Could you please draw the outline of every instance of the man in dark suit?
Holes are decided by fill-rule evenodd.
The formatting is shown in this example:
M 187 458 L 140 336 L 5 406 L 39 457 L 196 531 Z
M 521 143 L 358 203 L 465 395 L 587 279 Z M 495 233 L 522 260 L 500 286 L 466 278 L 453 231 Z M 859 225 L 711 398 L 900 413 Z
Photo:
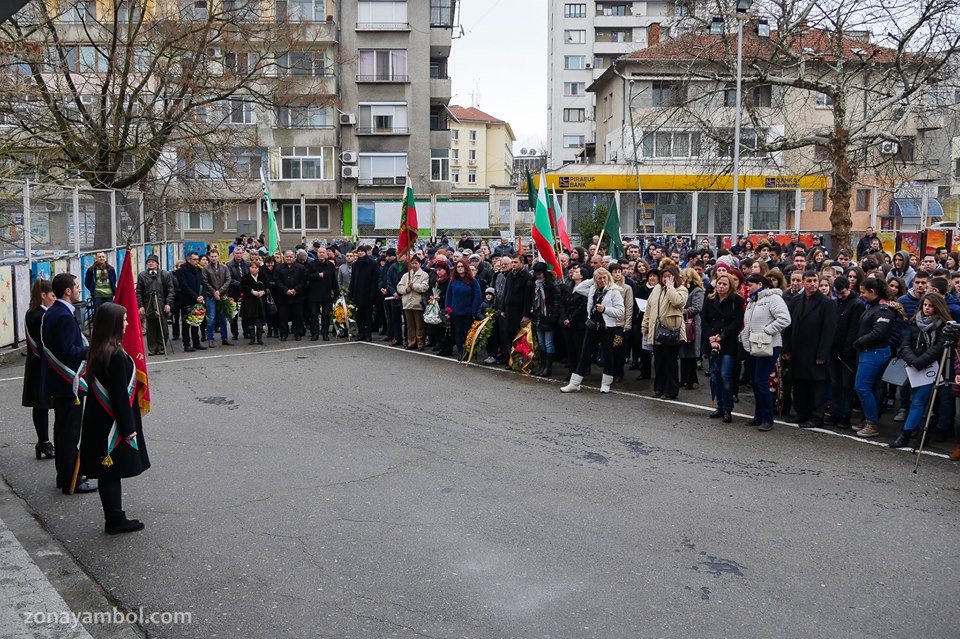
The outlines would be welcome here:
M 287 341 L 289 333 L 289 324 L 292 320 L 295 341 L 300 341 L 305 333 L 303 318 L 303 300 L 306 289 L 307 275 L 304 267 L 296 262 L 295 253 L 291 250 L 287 250 L 284 255 L 284 264 L 275 268 L 272 281 L 274 290 L 274 299 L 278 309 L 278 317 L 281 343 Z
M 82 402 L 86 392 L 86 383 L 83 378 L 88 347 L 76 319 L 74 305 L 81 300 L 81 290 L 76 277 L 69 273 L 60 273 L 53 278 L 52 287 L 57 299 L 53 305 L 45 314 L 41 325 L 42 363 L 44 390 L 45 395 L 51 397 L 55 416 L 54 431 L 55 462 L 57 477 L 57 486 L 66 494 L 70 494 L 70 486 L 75 465 L 82 420 Z M 75 492 L 81 493 L 97 491 L 97 485 L 79 476 Z
M 311 341 L 317 341 L 322 334 L 323 341 L 329 341 L 329 332 L 331 317 L 331 306 L 336 288 L 336 269 L 332 261 L 327 259 L 327 252 L 325 248 L 321 247 L 319 242 L 314 242 L 315 259 L 307 263 L 307 295 L 310 306 L 310 315 L 309 320 L 311 336 Z
M 796 421 L 801 428 L 821 427 L 823 420 L 829 371 L 828 366 L 837 326 L 837 305 L 818 290 L 819 275 L 813 270 L 803 273 L 803 291 L 788 302 L 792 323 L 783 333 L 783 357 L 790 361 L 793 385 L 793 405 L 797 411 L 797 417 L 788 421 Z
M 369 255 L 370 247 L 365 245 L 358 248 L 358 257 L 353 267 L 350 284 L 349 295 L 350 299 L 357 307 L 358 340 L 372 342 L 372 316 L 374 305 L 380 299 L 379 282 L 380 271 L 378 263 Z
M 501 315 L 503 321 L 504 331 L 501 335 L 503 342 L 503 350 L 508 360 L 512 349 L 512 343 L 524 319 L 528 319 L 532 307 L 534 287 L 533 277 L 529 271 L 525 269 L 522 256 L 515 254 L 511 259 L 511 272 L 507 275 L 503 307 Z M 509 367 L 509 363 L 505 364 Z

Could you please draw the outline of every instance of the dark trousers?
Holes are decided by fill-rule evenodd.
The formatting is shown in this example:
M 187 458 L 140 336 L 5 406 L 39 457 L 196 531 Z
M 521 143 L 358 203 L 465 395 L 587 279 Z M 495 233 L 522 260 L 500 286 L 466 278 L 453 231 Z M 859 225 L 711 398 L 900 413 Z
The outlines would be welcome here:
M 519 330 L 522 318 L 518 314 L 515 318 L 512 314 L 507 313 L 499 319 L 503 330 L 501 331 L 502 356 L 508 360 L 512 352 L 512 346 L 513 340 L 516 336 Z
M 372 302 L 364 304 L 357 304 L 357 316 L 358 338 L 363 339 L 372 336 L 373 306 Z
M 194 347 L 200 345 L 200 337 L 201 327 L 195 326 L 191 326 L 186 319 L 193 305 L 180 309 L 181 323 L 181 336 L 185 347 L 191 346 L 191 340 Z
M 49 412 L 47 408 L 32 407 L 32 417 L 38 443 L 44 443 L 49 441 Z
M 680 383 L 685 385 L 688 384 L 692 385 L 699 383 L 696 365 L 696 358 L 688 357 L 680 358 Z
M 603 375 L 614 376 L 614 340 L 617 335 L 622 336 L 622 328 L 616 327 L 601 327 L 597 329 L 585 331 L 579 362 L 575 373 L 582 376 L 591 367 L 593 356 L 598 346 L 598 344 L 603 356 Z
M 831 390 L 831 418 L 843 423 L 849 423 L 855 394 L 855 365 L 847 361 L 842 361 L 836 356 L 832 356 L 829 367 Z M 909 405 L 900 404 L 905 407 Z
M 180 322 L 181 310 L 178 308 L 171 308 L 171 315 L 172 339 L 177 341 L 180 337 L 180 330 L 181 326 Z
M 151 351 L 159 351 L 163 352 L 165 350 L 167 337 L 166 332 L 167 328 L 166 323 L 166 317 L 162 315 L 161 316 L 145 317 L 147 349 Z
M 628 332 L 625 337 L 621 329 L 621 338 L 618 344 L 614 344 L 612 353 L 614 361 L 614 370 L 613 375 L 617 378 L 624 378 L 625 366 L 629 350 L 629 346 L 627 342 L 630 334 Z
M 286 338 L 290 333 L 289 323 L 293 322 L 293 332 L 295 336 L 303 336 L 305 333 L 303 323 L 303 306 L 299 299 L 288 303 L 278 305 L 280 337 Z
M 57 486 L 63 488 L 69 488 L 76 460 L 77 450 L 81 427 L 82 413 L 82 405 L 77 405 L 74 397 L 55 397 L 52 401 L 54 412 L 54 439 L 56 476 Z
M 572 326 L 567 326 L 562 329 L 567 350 L 567 359 L 568 367 L 571 373 L 577 370 L 584 341 L 584 334 L 585 330 L 584 326 L 576 327 Z
M 264 320 L 259 318 L 254 319 L 243 319 L 243 326 L 244 334 L 249 339 L 254 339 L 257 337 L 262 337 L 264 330 Z
M 823 418 L 827 392 L 827 381 L 799 379 L 794 378 L 793 383 L 793 404 L 800 422 L 812 420 L 818 423 L 822 422 Z
M 670 399 L 678 396 L 680 387 L 679 378 L 679 345 L 663 345 L 655 344 L 653 348 L 654 380 L 654 390 L 657 395 L 663 395 Z
M 106 519 L 123 511 L 122 502 L 122 494 L 121 479 L 112 477 L 110 478 L 100 478 L 98 484 L 98 490 L 100 499 Z
M 387 335 L 393 338 L 394 341 L 403 342 L 403 312 L 401 300 L 386 300 L 384 303 L 384 310 L 386 314 L 387 322 Z
M 330 302 L 325 302 L 316 301 L 311 302 L 309 318 L 311 336 L 316 337 L 320 335 L 328 336 L 331 321 L 332 305 Z
M 229 322 L 231 334 L 233 340 L 237 340 L 239 333 L 239 326 L 238 315 L 234 315 L 234 316 Z M 249 337 L 245 332 L 243 337 Z
M 459 358 L 463 353 L 465 339 L 473 322 L 473 318 L 468 315 L 452 315 L 451 320 L 453 329 L 454 343 L 454 352 Z

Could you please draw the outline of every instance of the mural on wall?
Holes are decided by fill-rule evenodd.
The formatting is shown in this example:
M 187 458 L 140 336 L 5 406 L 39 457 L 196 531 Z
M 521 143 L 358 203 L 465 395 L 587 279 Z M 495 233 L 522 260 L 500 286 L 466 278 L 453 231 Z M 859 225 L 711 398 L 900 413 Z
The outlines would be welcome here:
M 165 248 L 165 262 L 163 268 L 170 271 L 174 270 L 175 258 L 174 246 L 172 243 L 168 243 Z
M 82 279 L 85 275 L 88 269 L 92 267 L 95 261 L 95 255 L 91 254 L 81 256 L 80 261 L 80 273 L 77 275 Z M 89 299 L 89 293 L 84 286 L 82 294 L 84 300 Z
M 936 230 L 928 229 L 926 232 L 926 237 L 925 250 L 927 254 L 931 254 L 935 252 L 936 248 L 941 247 L 945 247 L 947 243 L 946 232 L 941 230 Z
M 894 232 L 881 231 L 876 234 L 881 240 L 882 249 L 891 255 L 896 251 L 896 233 Z
M 25 315 L 29 302 L 31 279 L 30 267 L 26 263 L 14 265 L 15 316 L 16 326 L 16 333 L 19 339 L 24 339 L 25 331 Z
M 35 279 L 40 278 L 49 280 L 52 279 L 52 271 L 50 262 L 41 261 L 32 263 L 31 276 L 31 282 Z
M 206 253 L 206 244 L 203 242 L 184 242 L 184 250 L 185 254 L 192 252 L 202 255 Z
M 901 249 L 915 255 L 920 255 L 920 233 L 900 233 Z
M 13 271 L 13 267 L 9 266 L 2 266 L 0 269 L 0 346 L 8 346 L 14 344 L 16 340 L 14 304 Z

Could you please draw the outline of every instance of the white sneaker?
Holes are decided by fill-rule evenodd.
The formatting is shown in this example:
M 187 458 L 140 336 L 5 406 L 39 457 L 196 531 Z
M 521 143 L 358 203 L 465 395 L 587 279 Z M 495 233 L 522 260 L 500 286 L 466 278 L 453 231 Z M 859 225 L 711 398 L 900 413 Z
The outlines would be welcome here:
M 906 409 L 900 409 L 894 417 L 893 420 L 895 422 L 904 422 L 906 418 L 907 414 Z
M 483 360 L 483 364 L 487 365 L 491 365 L 497 362 L 495 357 L 489 356 Z

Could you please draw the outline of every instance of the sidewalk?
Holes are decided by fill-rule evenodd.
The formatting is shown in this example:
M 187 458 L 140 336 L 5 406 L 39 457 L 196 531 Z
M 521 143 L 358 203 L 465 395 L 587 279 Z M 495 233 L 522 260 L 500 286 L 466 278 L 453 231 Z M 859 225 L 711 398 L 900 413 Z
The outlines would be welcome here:
M 144 635 L 136 626 L 115 618 L 114 604 L 58 541 L 51 536 L 29 508 L 0 477 L 0 635 L 5 638 L 98 639 L 141 639 Z M 110 622 L 83 625 L 84 620 L 90 621 L 96 612 L 111 616 Z

